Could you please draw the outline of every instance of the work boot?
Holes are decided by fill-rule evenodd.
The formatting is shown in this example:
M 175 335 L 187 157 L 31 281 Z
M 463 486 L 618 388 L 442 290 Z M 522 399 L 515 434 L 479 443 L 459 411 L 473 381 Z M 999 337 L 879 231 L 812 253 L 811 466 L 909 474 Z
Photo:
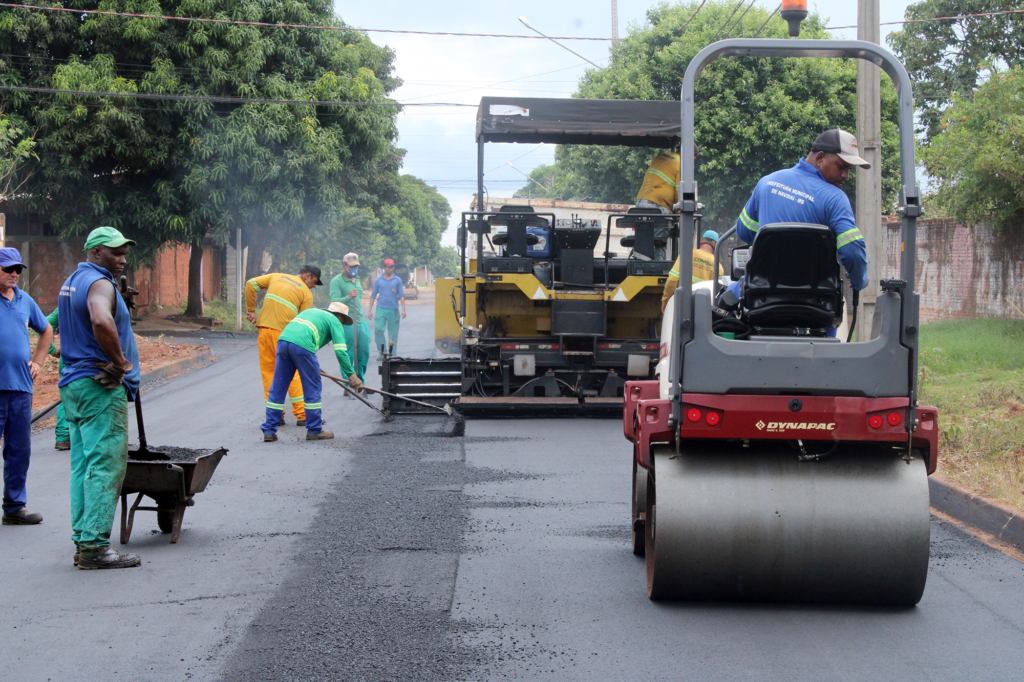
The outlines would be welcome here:
M 279 439 L 278 438 L 277 434 L 264 434 L 264 442 L 275 442 Z
M 322 431 L 314 433 L 308 432 L 307 431 L 306 440 L 316 441 L 317 440 L 327 440 L 332 439 L 335 437 L 333 432 L 327 431 Z
M 302 418 L 304 419 L 301 419 L 297 420 L 296 426 L 297 426 L 301 427 L 306 426 L 306 419 Z
M 80 554 L 78 562 L 78 568 L 83 570 L 104 569 L 111 569 L 135 567 L 141 565 L 141 560 L 139 556 L 131 553 L 121 553 L 109 546 L 102 549 L 100 553 L 90 556 L 87 554 Z
M 23 506 L 21 509 L 11 513 L 5 513 L 2 518 L 2 525 L 33 525 L 41 523 L 43 519 L 42 515 L 38 513 L 30 513 Z
M 73 564 L 77 567 L 79 563 L 80 559 L 80 551 L 77 543 L 75 543 L 75 550 L 73 558 Z
M 68 440 L 55 441 L 55 450 L 60 451 L 70 451 L 70 441 Z

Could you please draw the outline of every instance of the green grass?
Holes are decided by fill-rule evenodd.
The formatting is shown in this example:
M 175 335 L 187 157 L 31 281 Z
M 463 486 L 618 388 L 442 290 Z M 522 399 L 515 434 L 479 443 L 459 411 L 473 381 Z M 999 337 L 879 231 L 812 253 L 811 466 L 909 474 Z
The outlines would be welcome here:
M 924 325 L 921 338 L 920 389 L 922 404 L 934 405 L 939 409 L 940 443 L 940 472 L 965 486 L 1024 509 L 1024 321 L 1003 319 L 983 319 L 968 321 L 948 321 Z

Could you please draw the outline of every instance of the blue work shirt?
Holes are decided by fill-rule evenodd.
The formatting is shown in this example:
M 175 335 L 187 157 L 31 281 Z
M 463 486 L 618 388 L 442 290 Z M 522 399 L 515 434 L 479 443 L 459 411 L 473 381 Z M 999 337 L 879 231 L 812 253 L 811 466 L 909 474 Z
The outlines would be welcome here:
M 132 367 L 123 380 L 129 400 L 134 400 L 140 381 L 139 354 L 133 331 L 130 325 L 130 314 L 121 296 L 117 294 L 114 279 L 109 270 L 84 261 L 62 286 L 58 299 L 58 315 L 61 331 L 61 357 L 65 365 L 58 387 L 63 387 L 76 380 L 93 376 L 98 372 L 97 363 L 105 364 L 112 361 L 101 348 L 94 334 L 87 300 L 90 287 L 99 279 L 107 279 L 115 288 L 115 307 L 114 320 L 118 333 L 122 353 Z
M 394 275 L 389 280 L 382 275 L 376 278 L 373 285 L 371 295 L 371 300 L 378 299 L 378 308 L 384 308 L 395 309 L 399 308 L 399 299 L 404 298 L 404 288 L 400 277 Z
M 30 296 L 19 288 L 14 286 L 14 297 L 10 300 L 0 294 L 0 344 L 0 391 L 10 391 L 33 392 L 33 383 L 28 364 L 31 358 L 29 327 L 40 334 L 45 331 L 49 324 L 38 306 Z
M 861 290 L 867 285 L 867 264 L 865 240 L 855 224 L 855 217 L 848 198 L 844 192 L 827 181 L 818 169 L 802 159 L 792 168 L 778 171 L 760 179 L 736 223 L 737 234 L 745 243 L 752 243 L 760 226 L 788 222 L 828 225 L 836 234 L 839 259 L 849 275 L 854 290 Z

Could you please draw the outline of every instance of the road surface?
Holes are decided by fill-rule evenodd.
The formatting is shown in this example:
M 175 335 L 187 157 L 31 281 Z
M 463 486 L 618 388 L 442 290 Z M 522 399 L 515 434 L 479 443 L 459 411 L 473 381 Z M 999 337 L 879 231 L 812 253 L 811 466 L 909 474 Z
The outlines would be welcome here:
M 36 680 L 105 677 L 152 680 L 702 680 L 1017 680 L 1024 660 L 1024 565 L 944 523 L 933 521 L 931 569 L 923 601 L 913 609 L 651 603 L 645 596 L 643 562 L 630 553 L 629 523 L 630 457 L 618 421 L 589 420 L 469 421 L 463 434 L 450 419 L 406 418 L 385 424 L 371 411 L 326 385 L 323 402 L 328 428 L 357 425 L 332 442 L 306 443 L 298 427 L 286 427 L 278 444 L 261 443 L 262 394 L 254 346 L 236 344 L 220 348 L 221 358 L 211 366 L 149 390 L 144 397 L 150 443 L 230 448 L 209 487 L 186 513 L 181 541 L 170 546 L 150 513 L 139 512 L 130 548 L 143 556 L 142 569 L 90 572 L 73 569 L 67 505 L 67 454 L 52 451 L 52 431 L 36 434 L 29 483 L 30 507 L 47 517 L 40 527 L 0 527 L 0 566 L 6 633 L 2 647 L 5 679 Z M 432 308 L 411 305 L 400 339 L 404 355 L 432 353 Z M 321 353 L 322 367 L 337 369 L 330 353 Z

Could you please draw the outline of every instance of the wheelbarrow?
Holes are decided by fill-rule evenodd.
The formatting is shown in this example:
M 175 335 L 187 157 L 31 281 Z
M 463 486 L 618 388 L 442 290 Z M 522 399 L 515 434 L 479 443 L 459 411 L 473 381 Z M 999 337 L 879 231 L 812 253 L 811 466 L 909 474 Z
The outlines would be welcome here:
M 163 533 L 171 533 L 171 543 L 177 543 L 185 509 L 194 505 L 194 495 L 204 491 L 222 457 L 228 453 L 227 449 L 201 450 L 167 446 L 147 447 L 142 416 L 140 396 L 136 396 L 136 414 L 139 428 L 140 444 L 138 449 L 129 450 L 126 472 L 121 488 L 121 544 L 128 544 L 132 530 L 135 511 L 156 511 L 158 526 Z M 156 506 L 140 506 L 144 495 L 155 501 Z M 128 507 L 128 495 L 137 494 L 133 504 Z

